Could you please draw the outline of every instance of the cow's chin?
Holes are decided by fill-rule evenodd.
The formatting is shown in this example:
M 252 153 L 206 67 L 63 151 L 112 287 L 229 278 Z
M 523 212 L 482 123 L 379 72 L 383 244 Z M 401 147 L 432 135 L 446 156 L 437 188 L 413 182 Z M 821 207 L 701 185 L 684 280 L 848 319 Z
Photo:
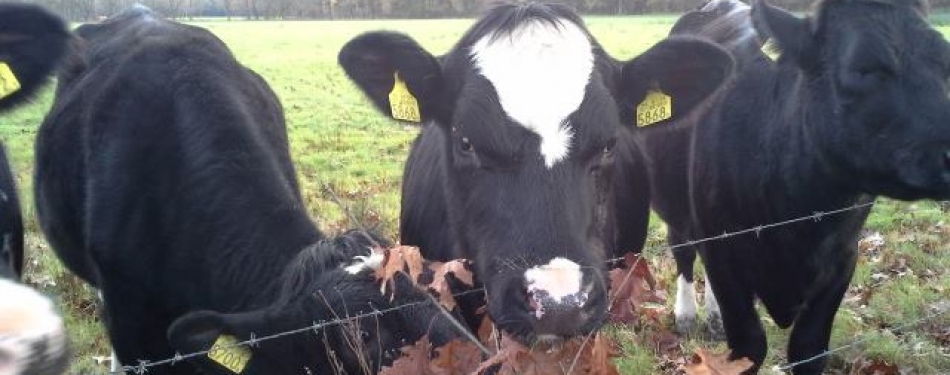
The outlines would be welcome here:
M 587 322 L 570 335 L 545 332 L 544 327 L 550 323 L 544 321 L 544 317 L 538 318 L 527 303 L 523 304 L 515 304 L 510 301 L 496 301 L 497 303 L 489 303 L 489 311 L 493 321 L 499 330 L 509 335 L 517 341 L 528 346 L 541 345 L 554 345 L 578 336 L 590 334 L 600 328 L 605 320 L 606 312 L 599 314 L 586 312 L 583 314 L 596 314 L 586 318 Z

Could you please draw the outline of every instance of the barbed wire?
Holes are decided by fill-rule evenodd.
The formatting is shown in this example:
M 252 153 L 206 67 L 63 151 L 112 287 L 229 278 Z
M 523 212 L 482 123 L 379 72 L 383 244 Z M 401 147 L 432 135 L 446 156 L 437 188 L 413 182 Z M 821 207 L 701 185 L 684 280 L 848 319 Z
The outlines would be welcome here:
M 123 366 L 118 370 L 109 374 L 121 375 L 130 372 L 139 375 L 146 374 L 149 368 L 166 365 L 174 365 L 182 361 L 207 355 L 213 351 L 232 349 L 243 347 L 256 347 L 263 342 L 309 332 L 319 333 L 319 330 L 363 318 L 376 317 L 403 309 L 433 303 L 434 299 L 427 299 L 380 310 L 375 309 L 371 312 L 359 314 L 325 322 L 315 322 L 308 326 L 256 338 L 253 333 L 249 339 L 228 345 L 225 345 L 187 354 L 177 354 L 171 358 L 152 362 L 141 360 L 137 366 Z M 452 295 L 455 297 L 461 297 L 467 295 L 484 292 L 484 288 L 476 288 Z
M 769 224 L 757 226 L 733 232 L 727 232 L 720 235 L 708 237 L 697 240 L 689 240 L 678 244 L 656 247 L 646 248 L 640 253 L 670 251 L 674 251 L 704 243 L 723 240 L 734 237 L 747 234 L 755 234 L 758 236 L 762 231 L 802 222 L 813 221 L 817 222 L 822 220 L 825 216 L 830 216 L 865 208 L 872 207 L 876 202 L 872 201 L 829 211 L 817 211 L 812 214 Z M 623 260 L 623 257 L 608 260 L 608 262 L 615 262 Z
M 830 356 L 838 352 L 852 348 L 871 340 L 874 336 L 870 334 L 865 334 L 859 339 L 848 344 L 827 350 L 811 357 L 798 361 L 785 364 L 781 366 L 776 366 L 774 369 L 778 371 L 787 371 L 801 365 L 816 361 L 823 358 Z M 896 331 L 902 331 L 939 317 L 950 312 L 950 308 L 938 308 L 937 311 L 911 322 L 888 329 L 884 330 L 893 334 Z
M 315 322 L 311 325 L 258 338 L 252 335 L 249 339 L 228 345 L 187 354 L 177 354 L 172 358 L 156 361 L 148 361 L 140 360 L 138 365 L 132 366 L 123 366 L 117 371 L 108 374 L 120 375 L 130 372 L 137 375 L 145 375 L 150 368 L 167 365 L 175 365 L 185 360 L 204 356 L 215 350 L 223 350 L 244 347 L 256 347 L 263 342 L 323 329 L 359 319 L 378 316 L 403 309 L 437 302 L 433 297 L 426 300 L 407 303 L 389 308 L 323 322 Z M 870 207 L 874 205 L 873 201 L 829 211 L 823 211 L 792 219 L 754 227 L 673 245 L 648 248 L 641 252 L 667 250 L 671 251 L 708 242 L 717 241 L 747 234 L 758 234 L 766 230 L 807 221 L 820 221 L 825 217 Z M 846 349 L 854 347 L 870 340 L 872 336 L 868 335 L 851 343 L 821 353 L 810 358 L 776 367 L 779 371 L 785 371 L 804 364 L 815 361 Z M 912 322 L 892 329 L 891 331 L 910 328 L 948 313 L 950 309 L 943 309 Z M 461 297 L 467 295 L 484 292 L 484 288 L 478 288 L 454 294 L 453 297 Z M 361 230 L 365 229 L 354 217 L 347 212 L 350 220 L 355 222 Z M 623 261 L 623 257 L 608 260 L 608 262 Z M 337 196 L 336 203 L 346 210 Z M 328 185 L 324 185 L 325 189 L 332 190 Z

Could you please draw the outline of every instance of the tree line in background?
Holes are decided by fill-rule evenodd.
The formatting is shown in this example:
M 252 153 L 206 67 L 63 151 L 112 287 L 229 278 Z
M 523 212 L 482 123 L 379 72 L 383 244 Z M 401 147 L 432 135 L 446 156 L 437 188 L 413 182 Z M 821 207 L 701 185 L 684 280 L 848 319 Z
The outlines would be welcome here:
M 429 18 L 470 17 L 479 14 L 487 6 L 499 0 L 27 0 L 31 2 L 47 6 L 73 21 L 89 21 L 113 14 L 134 3 L 141 3 L 171 18 L 218 17 L 249 19 L 324 19 Z M 624 15 L 654 13 L 676 13 L 697 8 L 706 0 L 550 0 L 573 6 L 584 14 L 613 15 Z M 770 3 L 794 10 L 806 10 L 815 0 L 771 0 Z M 950 7 L 950 0 L 930 0 L 934 7 Z

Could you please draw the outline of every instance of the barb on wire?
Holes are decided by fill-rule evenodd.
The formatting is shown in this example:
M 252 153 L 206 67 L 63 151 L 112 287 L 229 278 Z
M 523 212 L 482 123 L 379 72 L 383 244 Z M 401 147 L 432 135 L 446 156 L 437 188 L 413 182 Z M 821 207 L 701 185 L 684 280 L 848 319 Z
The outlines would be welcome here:
M 824 358 L 841 351 L 849 349 L 864 343 L 872 339 L 873 335 L 867 334 L 859 339 L 848 344 L 837 347 L 833 349 L 827 350 L 814 356 L 798 361 L 775 367 L 775 370 L 783 372 L 788 371 L 798 366 Z M 888 332 L 902 331 L 906 329 L 911 328 L 950 312 L 950 308 L 942 308 L 933 313 L 927 315 L 921 318 L 899 326 L 884 330 Z

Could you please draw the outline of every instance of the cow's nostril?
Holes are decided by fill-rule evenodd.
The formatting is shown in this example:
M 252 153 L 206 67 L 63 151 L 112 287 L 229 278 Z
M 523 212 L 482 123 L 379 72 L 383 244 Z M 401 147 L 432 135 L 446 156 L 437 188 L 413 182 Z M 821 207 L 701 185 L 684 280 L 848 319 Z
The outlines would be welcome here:
M 943 160 L 944 166 L 945 169 L 950 170 L 950 151 L 946 151 L 943 156 Z

